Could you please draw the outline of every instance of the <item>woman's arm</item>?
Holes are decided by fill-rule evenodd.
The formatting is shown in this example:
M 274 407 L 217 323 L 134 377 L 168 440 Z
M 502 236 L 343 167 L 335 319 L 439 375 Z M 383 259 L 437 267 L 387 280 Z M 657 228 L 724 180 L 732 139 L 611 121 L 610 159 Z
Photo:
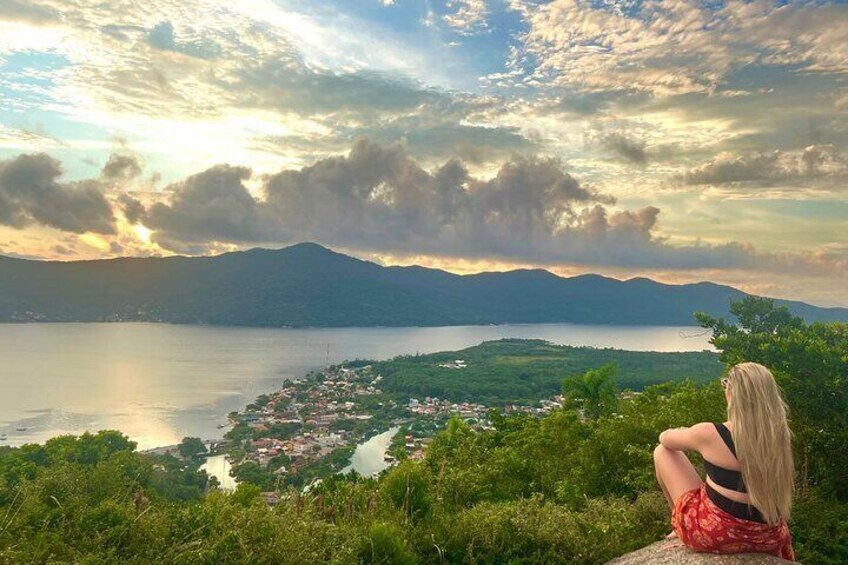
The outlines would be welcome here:
M 713 425 L 708 423 L 700 423 L 693 426 L 669 429 L 661 433 L 659 437 L 659 443 L 668 449 L 679 451 L 699 451 L 709 436 L 712 431 Z

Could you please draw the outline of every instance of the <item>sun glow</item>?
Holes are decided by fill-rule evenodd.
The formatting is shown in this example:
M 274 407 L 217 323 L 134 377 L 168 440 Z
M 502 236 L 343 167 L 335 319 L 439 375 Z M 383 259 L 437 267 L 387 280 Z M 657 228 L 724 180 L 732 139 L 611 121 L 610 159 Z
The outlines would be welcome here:
M 109 247 L 109 241 L 102 237 L 92 233 L 85 233 L 78 238 L 83 243 L 101 251 L 102 252 L 108 251 Z
M 139 240 L 145 243 L 150 243 L 151 239 L 151 230 L 141 224 L 137 224 L 132 227 Z

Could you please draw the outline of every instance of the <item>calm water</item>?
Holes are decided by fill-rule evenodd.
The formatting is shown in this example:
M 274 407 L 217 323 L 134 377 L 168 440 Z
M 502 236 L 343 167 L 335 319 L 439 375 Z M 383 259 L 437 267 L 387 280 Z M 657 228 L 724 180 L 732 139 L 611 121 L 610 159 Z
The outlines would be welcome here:
M 232 467 L 226 455 L 216 455 L 207 458 L 203 465 L 199 468 L 206 471 L 209 475 L 217 478 L 219 482 L 219 487 L 223 490 L 234 490 L 237 486 L 236 480 L 229 474 Z
M 382 433 L 375 435 L 358 445 L 351 457 L 350 464 L 341 471 L 344 475 L 351 470 L 354 470 L 361 475 L 365 477 L 370 477 L 380 472 L 389 467 L 389 463 L 385 462 L 384 457 L 391 444 L 392 439 L 400 428 L 398 427 L 393 427 Z
M 708 338 L 699 327 L 643 327 L 587 326 L 564 324 L 443 327 L 429 328 L 262 329 L 148 324 L 0 324 L 0 433 L 8 435 L 3 444 L 18 445 L 25 442 L 41 441 L 61 433 L 79 433 L 86 430 L 120 429 L 146 448 L 177 443 L 186 435 L 210 439 L 223 436 L 217 426 L 225 422 L 227 413 L 242 408 L 259 394 L 275 390 L 285 378 L 301 376 L 309 370 L 352 358 L 386 359 L 401 354 L 425 353 L 469 347 L 482 341 L 506 337 L 547 339 L 555 343 L 641 350 L 676 351 L 709 349 Z

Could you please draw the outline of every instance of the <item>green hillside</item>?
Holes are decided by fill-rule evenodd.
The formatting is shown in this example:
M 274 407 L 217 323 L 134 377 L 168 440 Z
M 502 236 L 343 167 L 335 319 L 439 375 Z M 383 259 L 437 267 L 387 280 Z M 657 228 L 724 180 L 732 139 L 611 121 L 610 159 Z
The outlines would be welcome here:
M 724 368 L 716 352 L 644 352 L 555 345 L 539 340 L 506 339 L 487 342 L 460 351 L 401 357 L 375 364 L 375 370 L 384 377 L 382 388 L 387 392 L 416 397 L 430 396 L 457 401 L 472 401 L 495 405 L 506 402 L 531 403 L 558 393 L 564 376 L 578 374 L 603 365 L 614 364 L 618 367 L 618 383 L 620 387 L 639 391 L 652 384 L 690 379 L 703 384 L 718 377 Z M 461 369 L 442 367 L 456 360 L 463 360 L 467 366 Z

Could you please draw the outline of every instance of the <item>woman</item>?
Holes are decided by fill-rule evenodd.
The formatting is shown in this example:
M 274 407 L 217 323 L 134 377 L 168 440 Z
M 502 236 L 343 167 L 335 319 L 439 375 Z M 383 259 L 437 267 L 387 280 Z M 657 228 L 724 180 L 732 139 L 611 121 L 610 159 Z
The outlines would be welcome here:
M 794 554 L 786 521 L 789 517 L 794 486 L 794 469 L 786 406 L 777 383 L 769 370 L 760 364 L 747 362 L 734 365 L 722 381 L 727 403 L 727 423 L 700 423 L 688 428 L 668 429 L 659 436 L 660 444 L 654 452 L 656 476 L 672 509 L 673 536 L 679 537 L 684 544 L 696 551 L 719 553 L 763 552 L 794 561 Z M 686 455 L 685 451 L 698 451 L 703 457 L 708 478 L 703 482 Z

